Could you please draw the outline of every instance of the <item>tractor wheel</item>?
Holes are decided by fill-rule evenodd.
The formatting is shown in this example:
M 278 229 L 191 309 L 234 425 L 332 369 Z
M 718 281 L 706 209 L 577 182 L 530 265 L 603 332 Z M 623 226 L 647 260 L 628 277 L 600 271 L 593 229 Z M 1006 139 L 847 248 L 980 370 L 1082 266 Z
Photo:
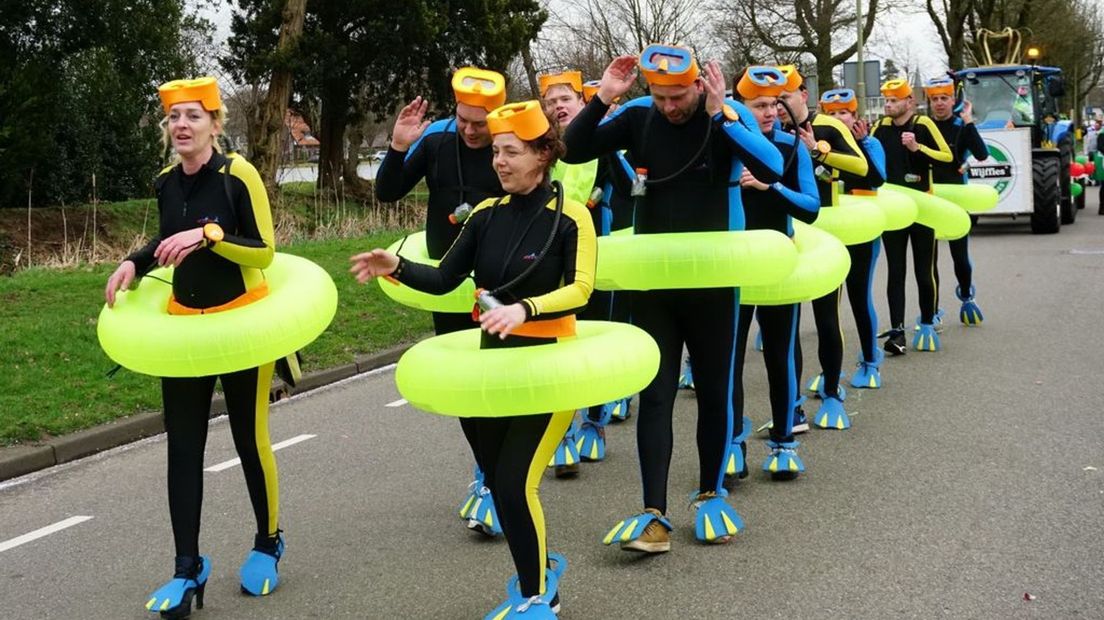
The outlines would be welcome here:
M 1032 163 L 1033 177 L 1034 210 L 1031 217 L 1031 229 L 1034 234 L 1051 234 L 1059 232 L 1061 225 L 1060 213 L 1061 207 L 1059 164 L 1059 159 L 1055 157 L 1035 158 Z

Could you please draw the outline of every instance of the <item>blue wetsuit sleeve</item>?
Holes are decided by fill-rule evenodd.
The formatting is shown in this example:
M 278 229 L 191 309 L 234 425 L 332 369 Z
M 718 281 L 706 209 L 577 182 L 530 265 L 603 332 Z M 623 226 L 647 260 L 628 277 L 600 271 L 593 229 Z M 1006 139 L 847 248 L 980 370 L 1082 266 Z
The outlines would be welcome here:
M 962 155 L 970 154 L 976 159 L 980 161 L 987 159 L 989 155 L 987 146 L 980 134 L 976 126 L 972 123 L 968 123 L 963 126 L 962 130 L 963 134 L 965 151 Z M 963 161 L 966 158 L 962 157 Z
M 566 151 L 563 161 L 570 164 L 584 163 L 610 153 L 629 148 L 631 136 L 627 115 L 623 113 L 625 108 L 620 108 L 604 122 L 609 107 L 595 96 L 579 113 L 566 130 L 564 136 Z
M 758 127 L 748 124 L 754 122 L 752 112 L 742 104 L 728 99 L 725 104 L 734 110 L 738 118 L 734 121 L 727 120 L 722 113 L 715 115 L 713 121 L 720 127 L 725 140 L 733 153 L 757 179 L 768 184 L 773 183 L 781 178 L 783 162 L 781 152 L 766 138 Z
M 867 173 L 866 178 L 874 188 L 880 186 L 885 182 L 886 169 L 886 161 L 884 149 L 879 141 L 868 135 L 860 142 L 860 146 L 865 154 L 870 165 Z
M 781 182 L 772 183 L 769 187 L 773 194 L 782 198 L 784 202 L 784 207 L 788 214 L 804 223 L 811 223 L 816 220 L 820 205 L 820 199 L 812 164 L 812 160 L 807 150 L 800 144 L 796 144 L 796 160 L 794 164 L 796 170 L 797 190 L 792 189 Z
M 419 140 L 405 153 L 389 147 L 387 153 L 378 170 L 374 186 L 377 199 L 383 202 L 394 202 L 404 198 L 427 173 L 426 139 Z

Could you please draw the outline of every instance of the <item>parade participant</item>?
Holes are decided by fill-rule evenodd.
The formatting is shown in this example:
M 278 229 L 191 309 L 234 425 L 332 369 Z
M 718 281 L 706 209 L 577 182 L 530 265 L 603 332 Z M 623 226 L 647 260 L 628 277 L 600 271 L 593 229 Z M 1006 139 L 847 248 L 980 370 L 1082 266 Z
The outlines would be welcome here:
M 419 96 L 401 110 L 396 120 L 389 149 L 377 172 L 375 187 L 376 197 L 383 202 L 393 202 L 405 197 L 424 177 L 429 193 L 425 224 L 428 258 L 440 259 L 459 235 L 462 220 L 475 204 L 505 194 L 492 165 L 491 135 L 487 127 L 486 115 L 506 101 L 504 77 L 495 72 L 468 67 L 458 70 L 453 76 L 452 85 L 456 101 L 455 116 L 430 123 L 425 118 L 429 103 Z M 471 530 L 490 536 L 500 534 L 493 498 L 484 482 L 470 421 L 461 417 L 460 424 L 476 459 L 475 477 L 461 506 L 460 514 Z M 475 327 L 470 314 L 433 312 L 434 331 L 438 335 Z
M 779 113 L 784 126 L 795 133 L 812 155 L 815 163 L 814 167 L 821 207 L 832 207 L 838 205 L 838 179 L 841 171 L 860 176 L 867 174 L 869 166 L 848 128 L 832 116 L 809 111 L 807 88 L 801 75 L 793 65 L 778 67 L 787 77 L 787 84 L 781 96 L 796 117 L 792 119 L 786 109 L 782 108 Z M 816 391 L 823 401 L 813 419 L 818 423 L 825 420 L 833 422 L 846 416 L 844 404 L 845 392 L 839 387 L 842 371 L 843 349 L 843 335 L 839 318 L 841 287 L 832 292 L 811 302 L 818 336 L 818 357 L 822 372 L 810 382 L 809 389 Z M 794 428 L 797 433 L 807 430 L 809 425 L 799 403 L 794 410 Z M 803 363 L 800 340 L 795 345 L 795 365 L 800 379 Z
M 820 204 L 810 153 L 794 135 L 776 128 L 778 117 L 778 100 L 787 82 L 786 76 L 776 67 L 753 66 L 748 68 L 738 80 L 733 90 L 736 96 L 752 113 L 761 131 L 778 149 L 786 163 L 781 180 L 770 185 L 760 182 L 747 168 L 743 171 L 740 181 L 747 230 L 774 230 L 793 237 L 792 217 L 810 224 L 816 219 Z M 768 445 L 773 452 L 777 449 L 795 462 L 797 466 L 776 468 L 771 474 L 774 479 L 793 479 L 805 468 L 795 451 L 798 445 L 793 436 L 791 411 L 798 397 L 798 380 L 793 363 L 797 333 L 799 303 L 770 306 L 740 306 L 736 345 L 737 367 L 733 395 L 735 420 L 741 421 L 744 409 L 744 392 L 741 378 L 749 331 L 753 315 L 757 318 L 762 336 L 764 362 L 766 367 L 772 416 Z M 735 423 L 732 453 L 746 456 L 746 446 L 742 441 L 742 424 Z M 742 468 L 728 468 L 727 475 L 748 471 L 744 462 Z M 772 459 L 768 458 L 764 465 L 767 470 Z
M 847 246 L 851 261 L 851 266 L 846 282 L 849 300 L 855 321 L 861 347 L 860 360 L 850 382 L 853 387 L 874 389 L 882 387 L 880 368 L 884 355 L 877 348 L 877 329 L 878 321 L 873 299 L 873 277 L 881 246 L 881 239 L 875 239 L 869 242 Z M 874 195 L 877 187 L 884 183 L 885 165 L 885 156 L 880 144 L 869 135 L 866 122 L 856 117 L 858 103 L 854 92 L 850 89 L 837 89 L 824 92 L 819 104 L 825 113 L 838 119 L 850 130 L 869 165 L 867 174 L 860 176 L 841 171 L 840 178 L 847 194 Z
M 950 163 L 938 162 L 932 163 L 932 181 L 936 183 L 967 184 L 966 158 L 971 155 L 980 162 L 988 158 L 988 149 L 973 121 L 971 103 L 963 99 L 961 109 L 957 114 L 954 81 L 945 77 L 931 80 L 925 84 L 924 90 L 929 102 L 932 119 L 952 151 L 953 159 Z M 962 303 L 959 315 L 962 322 L 967 325 L 979 325 L 983 320 L 983 316 L 975 301 L 975 287 L 973 283 L 973 265 L 969 253 L 969 234 L 948 242 L 958 285 L 955 290 L 955 295 Z M 938 287 L 939 277 L 936 268 L 936 281 Z
M 110 277 L 105 290 L 107 305 L 114 306 L 117 292 L 137 283 L 135 278 L 157 266 L 174 266 L 168 314 L 200 315 L 243 306 L 269 293 L 262 270 L 271 264 L 276 249 L 268 197 L 255 167 L 240 157 L 221 153 L 216 143 L 227 115 L 214 77 L 168 82 L 158 89 L 164 112 L 163 139 L 174 151 L 178 160 L 161 172 L 155 184 L 159 213 L 159 235 L 125 259 Z M 161 378 L 168 458 L 167 489 L 176 556 L 173 578 L 147 598 L 146 608 L 167 618 L 186 618 L 191 614 L 192 598 L 202 609 L 205 586 L 212 569 L 209 558 L 198 553 L 203 484 L 203 461 L 211 402 L 216 381 L 220 381 L 226 401 L 231 432 L 245 478 L 256 522 L 253 546 L 240 570 L 241 590 L 255 596 L 269 595 L 278 585 L 277 566 L 286 546 L 279 526 L 277 468 L 268 433 L 268 402 L 274 362 L 217 376 Z
M 466 220 L 459 236 L 436 268 L 412 262 L 380 249 L 352 257 L 353 271 L 362 283 L 374 277 L 390 276 L 413 288 L 435 294 L 449 292 L 472 272 L 481 297 L 476 311 L 482 331 L 481 348 L 536 346 L 575 336 L 575 314 L 585 306 L 593 286 L 596 263 L 596 239 L 587 207 L 565 197 L 561 184 L 550 185 L 550 170 L 564 151 L 562 141 L 537 101 L 501 106 L 487 116 L 488 127 L 494 136 L 494 167 L 508 196 L 482 201 Z M 548 570 L 545 524 L 538 493 L 542 472 L 572 420 L 573 410 L 532 415 L 471 419 L 479 461 L 484 465 L 486 481 L 497 501 L 502 527 L 518 572 L 518 591 L 508 585 L 509 600 L 486 617 L 498 620 L 515 617 L 552 618 L 559 605 L 556 584 L 563 565 Z
M 612 217 L 611 203 L 614 182 L 627 176 L 623 172 L 615 178 L 613 174 L 621 164 L 618 155 L 610 155 L 579 164 L 558 162 L 551 172 L 552 179 L 563 182 L 566 196 L 587 206 L 596 232 L 600 236 L 611 233 Z M 616 412 L 627 406 L 627 398 L 592 407 L 584 413 L 581 425 L 573 424 L 557 448 L 552 463 L 556 478 L 574 477 L 579 472 L 579 461 L 602 461 L 605 456 L 605 427 Z M 584 107 L 584 86 L 581 73 L 577 71 L 541 74 L 538 79 L 543 103 L 546 111 L 563 132 Z M 596 290 L 591 296 L 586 309 L 578 315 L 582 320 L 612 320 L 613 292 Z
M 948 163 L 953 160 L 953 154 L 933 120 L 916 112 L 912 88 L 906 80 L 894 79 L 882 85 L 881 91 L 885 99 L 885 116 L 874 126 L 873 135 L 884 148 L 886 159 L 886 181 L 925 192 L 930 190 L 932 165 L 936 162 Z M 934 324 L 938 302 L 934 266 L 936 243 L 934 231 L 918 222 L 904 229 L 884 232 L 882 236 L 888 267 L 887 293 L 891 324 L 884 346 L 885 351 L 893 355 L 900 355 L 906 352 L 904 319 L 905 303 L 906 251 L 911 240 L 920 308 L 920 322 L 912 345 L 918 349 L 921 341 L 930 342 L 935 351 L 941 346 Z
M 781 172 L 781 155 L 759 131 L 750 112 L 743 105 L 724 99 L 725 82 L 718 65 L 710 62 L 702 73 L 688 48 L 652 44 L 637 57 L 621 55 L 605 71 L 597 94 L 566 131 L 567 162 L 579 163 L 621 150 L 637 168 L 633 189 L 636 234 L 743 229 L 744 217 L 737 185 L 745 166 L 761 181 L 774 184 Z M 604 542 L 620 542 L 622 549 L 655 553 L 669 551 L 671 523 L 666 519 L 668 475 L 673 443 L 672 415 L 684 343 L 695 362 L 698 414 L 699 489 L 692 495 L 698 523 L 742 523 L 735 511 L 724 501 L 723 472 L 731 435 L 735 328 L 740 291 L 731 287 L 710 289 L 631 291 L 632 321 L 655 339 L 661 352 L 660 372 L 640 396 L 637 432 L 645 511 L 618 524 Z M 638 62 L 652 94 L 629 101 L 603 121 L 610 103 L 633 87 Z M 737 527 L 711 532 L 696 526 L 696 537 L 705 542 L 727 542 Z

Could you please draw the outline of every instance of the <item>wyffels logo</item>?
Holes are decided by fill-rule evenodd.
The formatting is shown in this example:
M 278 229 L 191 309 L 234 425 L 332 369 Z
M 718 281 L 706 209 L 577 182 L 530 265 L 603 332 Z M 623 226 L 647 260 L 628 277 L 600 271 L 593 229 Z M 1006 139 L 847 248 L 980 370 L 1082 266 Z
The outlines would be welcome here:
M 968 174 L 971 179 L 979 179 L 983 180 L 990 179 L 1008 179 L 1012 177 L 1012 166 L 1009 164 L 987 165 L 980 165 L 974 164 L 968 170 Z

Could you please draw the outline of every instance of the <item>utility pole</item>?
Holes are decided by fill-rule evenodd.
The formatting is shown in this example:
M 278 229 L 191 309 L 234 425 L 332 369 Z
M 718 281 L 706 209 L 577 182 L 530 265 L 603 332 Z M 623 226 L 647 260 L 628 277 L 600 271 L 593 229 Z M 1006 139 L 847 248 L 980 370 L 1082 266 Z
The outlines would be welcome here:
M 857 49 L 857 88 L 856 97 L 858 106 L 857 111 L 858 118 L 863 118 L 865 110 L 866 89 L 864 79 L 865 74 L 863 58 L 863 23 L 862 4 L 861 0 L 856 0 Z

